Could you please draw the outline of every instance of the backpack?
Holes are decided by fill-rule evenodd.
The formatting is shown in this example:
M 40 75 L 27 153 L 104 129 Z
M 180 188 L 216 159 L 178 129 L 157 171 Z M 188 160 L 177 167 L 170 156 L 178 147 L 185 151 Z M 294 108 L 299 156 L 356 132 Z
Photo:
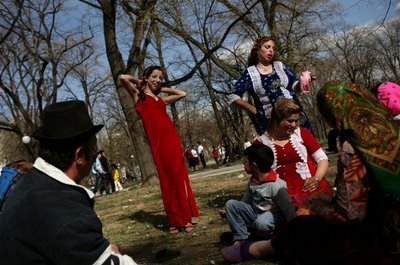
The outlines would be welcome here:
M 4 203 L 10 195 L 14 190 L 16 185 L 20 180 L 26 172 L 28 170 L 32 167 L 32 163 L 28 162 L 24 160 L 19 160 L 9 164 L 2 168 L 0 176 L 0 212 L 4 204 Z
M 14 189 L 15 184 L 18 182 L 21 176 L 17 170 L 15 168 L 11 167 L 3 167 L 1 171 L 0 178 L 0 211 L 5 201 L 9 195 Z

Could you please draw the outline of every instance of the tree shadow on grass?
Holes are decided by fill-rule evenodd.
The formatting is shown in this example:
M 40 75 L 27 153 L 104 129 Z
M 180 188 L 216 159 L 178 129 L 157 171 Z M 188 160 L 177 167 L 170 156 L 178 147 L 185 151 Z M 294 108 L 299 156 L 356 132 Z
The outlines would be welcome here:
M 154 261 L 154 259 L 158 251 L 163 250 L 164 246 L 157 243 L 150 242 L 145 244 L 137 245 L 130 247 L 129 246 L 126 250 L 126 254 L 130 256 L 139 264 L 145 264 L 152 265 L 161 264 Z M 180 257 L 171 260 L 171 264 L 180 264 L 175 262 L 180 259 L 178 258 Z M 169 248 L 172 249 L 176 249 L 174 248 Z
M 231 189 L 229 190 L 220 190 L 213 192 L 201 193 L 203 192 L 196 192 L 196 197 L 205 198 L 211 198 L 207 201 L 206 205 L 209 207 L 218 209 L 220 208 L 224 208 L 227 201 L 231 199 L 240 200 L 242 199 L 244 191 L 244 189 L 240 189 L 240 190 Z
M 143 209 L 136 212 L 132 215 L 129 218 L 138 222 L 145 223 L 150 223 L 155 228 L 164 231 L 169 227 L 167 218 L 165 214 L 161 214 L 164 212 L 162 211 L 144 211 Z

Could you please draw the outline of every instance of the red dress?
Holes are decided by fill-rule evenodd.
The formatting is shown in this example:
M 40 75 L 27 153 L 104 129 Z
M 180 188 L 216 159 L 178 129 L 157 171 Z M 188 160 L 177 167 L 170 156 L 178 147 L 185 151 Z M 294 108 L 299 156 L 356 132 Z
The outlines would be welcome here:
M 156 99 L 146 94 L 143 99 L 139 99 L 135 106 L 136 111 L 140 114 L 157 170 L 159 178 L 162 197 L 164 206 L 170 226 L 177 227 L 182 227 L 191 221 L 192 217 L 198 217 L 199 215 L 192 190 L 190 184 L 187 170 L 184 159 L 184 152 L 181 146 L 181 140 L 171 120 L 166 111 L 166 103 L 160 98 Z
M 256 139 L 255 143 L 262 143 L 270 147 L 274 151 L 275 160 L 272 167 L 278 174 L 280 178 L 286 181 L 289 195 L 291 196 L 296 207 L 300 207 L 304 200 L 308 197 L 314 194 L 331 188 L 325 178 L 321 180 L 318 188 L 313 191 L 303 191 L 303 187 L 306 179 L 315 175 L 316 169 L 316 162 L 313 156 L 317 156 L 321 159 L 328 159 L 322 150 L 318 142 L 308 129 L 299 126 L 291 136 L 288 142 L 284 146 L 280 146 L 273 143 L 268 135 L 269 134 L 264 134 Z

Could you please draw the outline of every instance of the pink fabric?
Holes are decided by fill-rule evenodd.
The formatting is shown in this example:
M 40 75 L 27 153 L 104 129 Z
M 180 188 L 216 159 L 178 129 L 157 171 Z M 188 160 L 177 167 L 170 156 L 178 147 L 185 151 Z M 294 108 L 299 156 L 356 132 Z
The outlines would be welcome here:
M 400 85 L 397 84 L 392 82 L 385 82 L 385 83 L 379 86 L 378 89 L 378 94 L 377 96 L 380 101 L 383 105 L 387 107 L 393 116 L 400 114 Z
M 300 86 L 301 94 L 305 95 L 309 93 L 311 89 L 311 86 L 312 76 L 310 71 L 303 71 L 300 77 Z

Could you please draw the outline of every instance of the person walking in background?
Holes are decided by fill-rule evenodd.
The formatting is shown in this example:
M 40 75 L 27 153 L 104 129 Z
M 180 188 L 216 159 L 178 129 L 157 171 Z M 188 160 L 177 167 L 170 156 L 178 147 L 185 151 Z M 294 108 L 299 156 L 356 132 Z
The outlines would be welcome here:
M 265 133 L 257 138 L 253 144 L 263 144 L 271 147 L 275 155 L 275 160 L 272 168 L 276 170 L 280 178 L 286 181 L 290 197 L 291 196 L 296 207 L 299 207 L 306 198 L 318 192 L 322 191 L 330 193 L 332 190 L 325 178 L 329 163 L 327 156 L 316 139 L 309 130 L 303 127 L 299 126 L 299 120 L 302 109 L 291 99 L 282 98 L 276 102 L 271 117 L 270 125 Z
M 130 265 L 136 264 L 131 257 L 121 254 L 116 246 L 110 243 L 104 236 L 102 230 L 102 224 L 94 209 L 94 193 L 78 183 L 89 174 L 95 157 L 97 144 L 96 135 L 104 125 L 93 125 L 88 112 L 87 107 L 83 101 L 65 101 L 46 106 L 42 114 L 42 124 L 31 136 L 39 141 L 39 156 L 31 168 L 18 183 L 14 191 L 4 205 L 0 218 L 0 264 L 14 265 L 25 264 L 96 264 L 109 265 L 113 264 Z
M 187 146 L 186 147 L 185 152 L 185 156 L 188 162 L 188 165 L 191 170 L 194 171 L 196 170 L 196 162 L 194 157 L 192 153 L 192 151 L 189 145 Z
M 194 170 L 198 170 L 198 167 L 200 163 L 198 154 L 196 149 L 194 145 L 193 144 L 191 151 L 194 163 Z
M 110 194 L 109 184 L 109 180 L 105 170 L 104 171 L 103 166 L 100 159 L 101 159 L 101 152 L 100 150 L 97 154 L 96 159 L 94 163 L 95 171 L 100 175 L 101 181 L 100 179 L 100 184 L 98 188 L 100 195 L 102 195 L 104 191 L 105 191 L 107 195 Z M 94 192 L 95 194 L 97 193 L 97 189 L 95 188 Z
M 109 184 L 111 188 L 111 193 L 116 191 L 115 186 L 114 180 L 111 173 L 110 165 L 108 159 L 104 150 L 101 150 L 99 151 L 100 155 L 101 155 L 99 160 L 103 169 L 104 174 L 105 176 L 107 189 L 108 187 Z
M 96 195 L 97 192 L 102 184 L 102 178 L 101 173 L 97 170 L 96 166 L 96 162 L 94 162 L 92 165 L 92 170 L 91 168 L 92 173 L 95 177 L 95 184 L 93 189 L 93 193 Z M 95 156 L 95 160 L 97 159 L 97 156 Z
M 213 145 L 212 155 L 217 165 L 219 165 L 219 155 L 220 155 L 217 148 L 214 146 Z
M 129 75 L 120 75 L 119 80 L 132 97 L 136 110 L 141 117 L 146 134 L 157 170 L 159 178 L 162 197 L 169 224 L 169 233 L 176 234 L 182 229 L 187 232 L 192 231 L 199 215 L 193 192 L 191 188 L 187 169 L 185 164 L 184 153 L 182 149 L 181 140 L 166 110 L 166 105 L 173 103 L 185 97 L 186 93 L 181 90 L 161 86 L 164 79 L 164 74 L 163 69 L 159 66 L 150 66 L 144 70 L 143 80 L 140 80 Z M 159 93 L 163 93 L 166 95 L 161 97 Z
M 222 135 L 222 145 L 224 149 L 224 155 L 223 164 L 226 164 L 231 158 L 231 153 L 232 145 L 230 139 L 226 136 L 228 135 Z
M 207 167 L 204 153 L 204 147 L 202 146 L 200 141 L 198 141 L 197 144 L 197 152 L 200 158 L 201 164 L 202 162 L 202 167 L 205 168 Z
M 123 184 L 128 181 L 126 169 L 126 167 L 122 165 L 120 169 L 122 182 L 121 184 Z
M 116 164 L 111 164 L 111 168 L 112 170 L 111 172 L 112 176 L 115 186 L 115 191 L 119 191 L 124 189 L 123 188 L 120 182 L 120 176 L 118 168 Z
M 255 41 L 250 53 L 248 61 L 248 67 L 236 82 L 234 92 L 228 96 L 229 102 L 249 111 L 255 115 L 256 119 L 253 123 L 257 132 L 261 135 L 267 130 L 274 103 L 281 97 L 292 99 L 301 107 L 300 103 L 296 94 L 298 91 L 305 95 L 309 92 L 312 78 L 311 72 L 306 71 L 301 74 L 300 81 L 292 69 L 286 64 L 280 61 L 275 61 L 274 58 L 276 48 L 274 40 L 270 37 L 264 36 Z M 241 98 L 245 92 L 249 92 L 254 101 L 254 106 Z M 304 113 L 301 114 L 304 119 L 304 127 L 311 128 L 310 124 Z

